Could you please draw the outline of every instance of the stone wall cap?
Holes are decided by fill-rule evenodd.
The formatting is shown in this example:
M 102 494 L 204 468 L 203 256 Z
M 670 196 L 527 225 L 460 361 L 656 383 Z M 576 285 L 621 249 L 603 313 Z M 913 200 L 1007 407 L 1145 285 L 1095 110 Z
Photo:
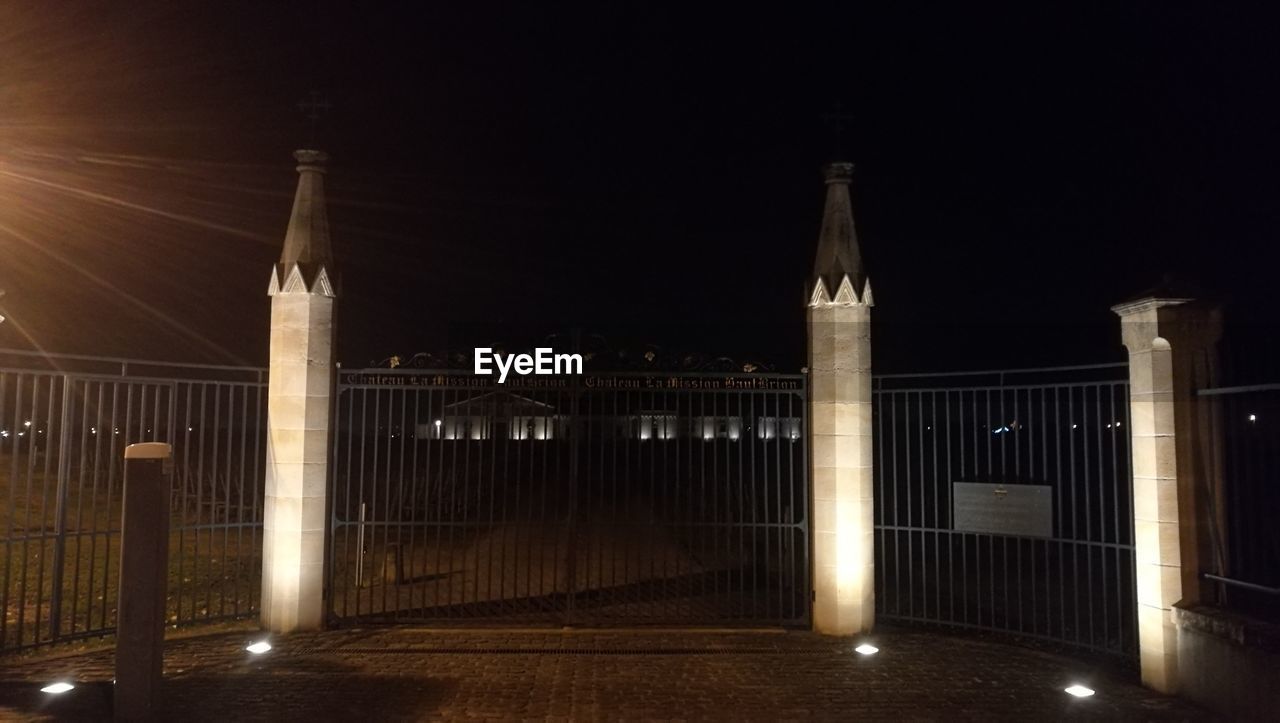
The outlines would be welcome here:
M 160 442 L 145 442 L 141 443 L 135 443 L 127 446 L 124 455 L 124 459 L 167 459 L 171 457 L 172 453 L 171 445 Z
M 1185 278 L 1178 274 L 1165 272 L 1153 285 L 1123 300 L 1112 308 L 1119 313 L 1142 309 L 1144 305 L 1155 304 L 1155 307 L 1175 305 L 1207 297 L 1204 287 L 1194 280 Z
M 1117 314 L 1122 316 L 1147 310 L 1180 305 L 1195 301 L 1195 298 L 1180 298 L 1149 296 L 1145 296 L 1112 306 L 1111 310 Z
M 1227 640 L 1245 647 L 1280 653 L 1280 625 L 1270 623 L 1241 615 L 1215 607 L 1203 605 L 1186 606 L 1175 604 L 1171 612 L 1172 620 L 1178 629 L 1198 632 Z

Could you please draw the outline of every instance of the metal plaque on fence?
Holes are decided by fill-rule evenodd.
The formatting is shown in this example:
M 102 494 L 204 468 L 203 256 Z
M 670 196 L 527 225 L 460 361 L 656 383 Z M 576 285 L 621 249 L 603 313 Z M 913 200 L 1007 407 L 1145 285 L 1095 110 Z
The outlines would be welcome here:
M 1048 538 L 1053 534 L 1052 487 L 1047 485 L 1007 485 L 987 483 L 953 482 L 954 527 L 957 531 Z

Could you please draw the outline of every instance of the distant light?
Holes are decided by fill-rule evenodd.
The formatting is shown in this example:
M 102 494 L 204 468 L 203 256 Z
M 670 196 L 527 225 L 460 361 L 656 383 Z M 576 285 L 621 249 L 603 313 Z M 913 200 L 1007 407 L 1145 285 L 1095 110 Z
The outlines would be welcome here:
M 1257 418 L 1256 414 L 1249 414 L 1248 419 L 1248 421 L 1252 422 L 1256 422 Z
M 28 421 L 24 421 L 24 426 L 26 427 L 30 427 L 32 423 L 30 422 L 32 421 L 26 420 Z
M 1121 422 L 1118 421 L 1114 423 L 1117 428 L 1121 426 Z
M 1105 426 L 1108 428 L 1112 428 L 1112 424 L 1110 423 L 1109 423 Z
M 442 421 L 440 419 L 436 419 L 433 424 L 437 427 L 439 427 L 442 425 Z
M 255 655 L 263 654 L 270 651 L 273 647 L 265 641 L 259 641 L 246 647 L 245 650 Z
M 194 429 L 194 428 L 189 426 L 188 428 L 188 432 L 193 431 Z
M 40 689 L 42 692 L 50 694 L 61 694 L 72 690 L 75 686 L 66 682 L 55 682 Z
M 1078 428 L 1078 425 L 1076 424 L 1072 424 L 1072 429 L 1074 429 Z
M 878 648 L 872 645 L 864 643 L 855 648 L 855 651 L 864 656 L 868 656 L 873 655 L 879 652 Z
M 1078 684 L 1074 684 L 1063 691 L 1073 696 L 1082 698 L 1092 696 L 1096 692 L 1092 689 Z

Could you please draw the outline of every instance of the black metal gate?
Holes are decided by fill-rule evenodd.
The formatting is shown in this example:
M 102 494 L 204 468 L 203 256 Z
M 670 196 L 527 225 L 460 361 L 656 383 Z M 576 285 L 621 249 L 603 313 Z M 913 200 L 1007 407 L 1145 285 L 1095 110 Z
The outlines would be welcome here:
M 874 387 L 875 441 L 877 617 L 1012 633 L 1130 657 L 1137 653 L 1129 434 L 1127 364 L 946 375 L 878 376 Z
M 124 447 L 139 441 L 161 441 L 173 444 L 175 465 L 171 492 L 167 623 L 183 624 L 255 615 L 259 605 L 266 385 L 266 369 L 168 363 L 0 350 L 0 610 L 0 650 L 18 649 L 109 633 L 114 631 L 118 590 Z
M 803 376 L 747 374 L 596 375 L 522 378 L 498 385 L 493 377 L 415 370 L 341 371 L 335 415 L 328 597 L 332 621 L 451 620 L 589 625 L 710 623 L 807 625 L 809 613 L 805 383 Z

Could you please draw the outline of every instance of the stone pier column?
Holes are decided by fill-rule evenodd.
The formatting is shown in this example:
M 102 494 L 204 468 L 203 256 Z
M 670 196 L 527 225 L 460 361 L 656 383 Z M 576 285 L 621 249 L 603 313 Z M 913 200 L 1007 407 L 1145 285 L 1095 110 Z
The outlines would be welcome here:
M 872 630 L 874 623 L 874 560 L 870 327 L 871 289 L 863 270 L 855 233 L 849 189 L 853 165 L 835 162 L 826 168 L 827 198 L 807 314 L 809 370 L 809 437 L 811 460 L 814 601 L 813 625 L 816 632 L 832 635 L 851 635 Z
M 1133 512 L 1140 664 L 1143 683 L 1156 690 L 1173 694 L 1178 676 L 1177 633 L 1171 611 L 1175 603 L 1194 604 L 1200 597 L 1202 564 L 1209 565 L 1212 555 L 1209 532 L 1209 466 L 1195 436 L 1202 407 L 1196 403 L 1195 389 L 1210 385 L 1212 349 L 1220 335 L 1217 313 L 1187 298 L 1149 296 L 1112 307 L 1120 318 L 1123 343 L 1129 354 L 1130 396 L 1130 438 L 1133 480 Z
M 301 149 L 295 153 L 300 177 L 280 263 L 274 268 L 268 293 L 272 296 L 261 622 L 264 628 L 276 632 L 321 629 L 324 620 L 323 581 L 330 438 L 331 396 L 334 383 L 334 321 L 336 294 L 330 279 L 332 260 L 323 190 L 324 152 Z

